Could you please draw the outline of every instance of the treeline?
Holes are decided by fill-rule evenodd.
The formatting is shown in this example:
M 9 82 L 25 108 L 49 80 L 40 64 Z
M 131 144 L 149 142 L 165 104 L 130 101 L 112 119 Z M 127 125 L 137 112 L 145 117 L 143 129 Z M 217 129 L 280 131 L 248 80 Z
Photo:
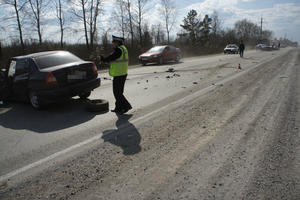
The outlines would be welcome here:
M 114 5 L 114 9 L 109 19 L 104 22 L 102 19 L 107 15 L 103 6 L 104 0 L 1 0 L 0 9 L 9 8 L 10 11 L 9 16 L 1 16 L 0 26 L 0 30 L 8 33 L 8 37 L 2 47 L 0 42 L 0 54 L 1 64 L 2 66 L 9 57 L 41 51 L 62 49 L 70 51 L 82 58 L 86 60 L 92 60 L 99 65 L 98 54 L 108 54 L 112 49 L 110 42 L 111 38 L 111 33 L 117 33 L 126 39 L 126 44 L 129 50 L 131 64 L 138 62 L 138 55 L 153 46 L 161 44 L 172 44 L 181 49 L 183 56 L 208 54 L 222 51 L 225 45 L 229 43 L 239 43 L 242 39 L 246 45 L 251 46 L 261 42 L 269 43 L 273 37 L 272 31 L 268 30 L 261 30 L 260 27 L 246 19 L 237 21 L 232 29 L 224 29 L 222 26 L 222 20 L 215 11 L 212 15 L 206 15 L 202 18 L 195 10 L 191 10 L 184 19 L 176 19 L 176 11 L 173 0 L 160 0 L 160 4 L 159 11 L 161 22 L 150 26 L 144 18 L 145 14 L 149 14 L 151 0 L 115 0 Z M 43 29 L 47 31 L 47 28 L 52 27 L 54 23 L 57 28 L 57 33 L 60 39 L 55 42 L 44 38 Z M 82 36 L 84 43 L 69 43 L 65 42 L 65 38 L 73 37 L 75 33 Z M 171 34 L 178 23 L 182 29 L 176 36 Z M 54 18 L 49 19 L 50 13 Z M 103 25 L 109 21 L 109 25 Z M 9 22 L 10 26 L 6 26 Z

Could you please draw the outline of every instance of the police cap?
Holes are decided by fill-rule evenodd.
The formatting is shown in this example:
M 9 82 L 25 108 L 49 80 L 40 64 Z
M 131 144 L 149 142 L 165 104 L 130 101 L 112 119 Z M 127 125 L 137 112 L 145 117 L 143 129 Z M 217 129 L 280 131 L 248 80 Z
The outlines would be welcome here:
M 124 42 L 125 39 L 121 37 L 119 37 L 112 35 L 112 40 L 113 42 L 117 41 L 120 42 Z

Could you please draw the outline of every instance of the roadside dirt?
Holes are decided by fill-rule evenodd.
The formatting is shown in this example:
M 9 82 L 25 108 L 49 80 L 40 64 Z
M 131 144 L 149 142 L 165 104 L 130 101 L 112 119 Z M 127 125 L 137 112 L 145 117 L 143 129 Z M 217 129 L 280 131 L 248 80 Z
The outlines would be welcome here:
M 84 199 L 89 200 L 126 199 L 130 200 L 177 199 L 286 199 L 300 199 L 300 143 L 299 139 L 300 113 L 300 49 L 293 49 L 263 65 L 258 66 L 235 79 L 218 86 L 213 90 L 183 104 L 179 107 L 171 107 L 162 110 L 142 121 L 134 124 L 130 122 L 131 115 L 124 115 L 119 117 L 116 123 L 117 129 L 104 131 L 102 137 L 103 141 L 93 145 L 91 149 L 64 163 L 35 176 L 16 186 L 0 188 L 0 199 Z

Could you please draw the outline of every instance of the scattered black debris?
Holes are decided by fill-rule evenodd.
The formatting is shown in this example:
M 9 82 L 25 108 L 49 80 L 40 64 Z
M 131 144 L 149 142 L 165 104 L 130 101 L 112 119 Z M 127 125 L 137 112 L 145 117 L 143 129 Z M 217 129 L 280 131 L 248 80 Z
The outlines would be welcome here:
M 102 79 L 107 80 L 112 80 L 109 78 L 105 77 Z
M 140 82 L 137 82 L 137 84 L 140 84 Z
M 148 87 L 144 88 L 146 90 L 149 88 L 146 88 Z
M 221 84 L 219 85 L 222 87 L 225 85 Z
M 148 83 L 148 80 L 145 81 Z
M 175 74 L 177 73 L 173 74 L 174 77 L 180 77 L 180 74 Z
M 182 87 L 184 89 L 187 87 Z
M 175 71 L 174 68 L 170 68 L 165 72 L 174 72 Z
M 205 127 L 207 126 L 202 126 L 203 129 L 207 128 Z
M 279 78 L 289 78 L 286 76 L 282 76 Z M 0 104 L 1 104 L 1 103 L 0 102 Z
M 166 76 L 167 79 L 172 78 L 174 77 L 171 76 Z
M 156 71 L 153 73 L 158 73 Z
M 193 84 L 198 84 L 198 82 L 193 82 Z
M 215 83 L 212 83 L 212 85 L 215 85 Z

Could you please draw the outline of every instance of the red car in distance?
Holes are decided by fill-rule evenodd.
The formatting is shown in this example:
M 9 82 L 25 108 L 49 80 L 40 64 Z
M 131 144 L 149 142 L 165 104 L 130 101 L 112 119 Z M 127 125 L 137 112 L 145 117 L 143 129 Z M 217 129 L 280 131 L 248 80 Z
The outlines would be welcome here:
M 181 55 L 180 49 L 170 45 L 166 45 L 162 46 L 156 46 L 151 48 L 151 49 L 144 53 L 139 56 L 139 59 L 142 65 L 146 65 L 148 63 L 155 63 L 162 64 L 166 62 L 171 61 L 179 62 Z

